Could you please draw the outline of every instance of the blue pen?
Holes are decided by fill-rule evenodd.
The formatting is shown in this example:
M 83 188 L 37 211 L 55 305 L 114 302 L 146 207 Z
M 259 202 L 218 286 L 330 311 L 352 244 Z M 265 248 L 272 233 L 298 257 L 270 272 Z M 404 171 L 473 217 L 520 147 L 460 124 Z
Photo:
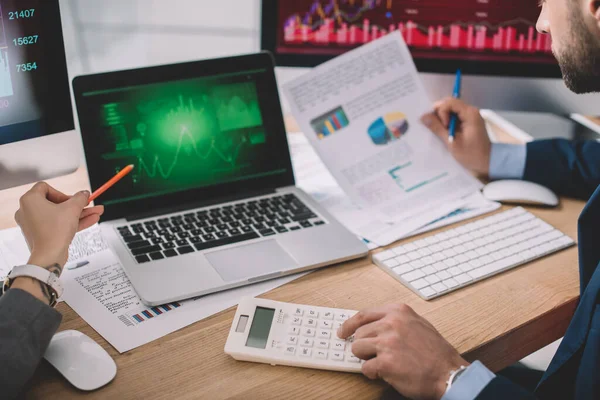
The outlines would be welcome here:
M 458 118 L 456 114 L 452 112 L 449 127 L 449 142 L 452 143 L 454 142 L 456 130 L 456 126 L 458 121 L 457 118 Z M 460 68 L 457 72 L 456 77 L 453 95 L 453 98 L 460 99 L 461 95 L 461 91 L 462 75 Z

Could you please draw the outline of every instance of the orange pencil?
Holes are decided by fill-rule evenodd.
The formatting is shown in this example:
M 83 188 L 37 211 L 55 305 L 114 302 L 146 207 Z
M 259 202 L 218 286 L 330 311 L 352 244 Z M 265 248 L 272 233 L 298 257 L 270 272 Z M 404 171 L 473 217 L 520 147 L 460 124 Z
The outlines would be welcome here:
M 93 193 L 91 195 L 89 199 L 90 204 L 93 201 L 113 186 L 119 181 L 127 175 L 134 169 L 134 164 L 127 166 L 102 186 Z

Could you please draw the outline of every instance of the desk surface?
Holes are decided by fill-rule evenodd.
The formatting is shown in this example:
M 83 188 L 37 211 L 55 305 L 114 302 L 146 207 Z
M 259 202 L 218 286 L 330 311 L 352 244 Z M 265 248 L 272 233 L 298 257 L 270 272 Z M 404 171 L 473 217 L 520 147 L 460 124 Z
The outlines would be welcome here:
M 468 360 L 479 359 L 494 371 L 503 368 L 559 338 L 564 334 L 577 303 L 579 287 L 576 247 L 545 258 L 429 302 L 422 300 L 378 268 L 367 258 L 320 270 L 262 296 L 274 300 L 330 307 L 357 309 L 391 303 L 406 303 L 428 319 Z M 383 383 L 370 381 L 360 375 L 329 372 L 238 362 L 223 353 L 223 349 L 234 314 L 233 308 L 201 321 L 127 353 L 120 355 L 65 303 L 57 308 L 64 316 L 60 330 L 75 329 L 84 332 L 103 346 L 116 361 L 119 370 L 114 381 L 99 391 L 87 394 L 76 390 L 45 362 L 41 364 L 31 383 L 27 398 L 138 398 L 217 399 L 228 398 L 251 399 L 340 398 L 344 395 L 354 398 L 379 398 L 386 387 Z M 529 210 L 570 236 L 576 239 L 576 220 L 585 203 L 564 198 L 558 209 L 533 209 Z M 21 187 L 0 192 L 0 230 L 14 226 L 13 216 L 18 206 L 18 198 L 28 187 Z M 72 175 L 48 181 L 54 186 L 70 194 L 89 187 L 86 171 L 82 168 Z

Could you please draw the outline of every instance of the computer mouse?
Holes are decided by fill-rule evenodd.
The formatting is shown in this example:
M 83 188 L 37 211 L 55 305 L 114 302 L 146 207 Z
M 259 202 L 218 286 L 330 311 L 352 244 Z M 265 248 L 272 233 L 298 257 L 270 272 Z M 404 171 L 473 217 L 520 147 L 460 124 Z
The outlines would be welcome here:
M 90 391 L 98 389 L 111 382 L 116 375 L 117 367 L 114 361 L 102 347 L 90 338 L 82 333 L 72 330 L 67 330 L 59 333 L 54 336 L 44 356 L 44 358 L 58 370 L 72 385 L 81 390 L 86 391 Z
M 502 180 L 488 184 L 483 190 L 483 196 L 490 200 L 506 203 L 513 203 L 529 205 L 538 205 L 552 207 L 556 207 L 559 203 L 559 199 L 557 195 L 549 189 L 541 185 L 530 182 L 518 180 Z

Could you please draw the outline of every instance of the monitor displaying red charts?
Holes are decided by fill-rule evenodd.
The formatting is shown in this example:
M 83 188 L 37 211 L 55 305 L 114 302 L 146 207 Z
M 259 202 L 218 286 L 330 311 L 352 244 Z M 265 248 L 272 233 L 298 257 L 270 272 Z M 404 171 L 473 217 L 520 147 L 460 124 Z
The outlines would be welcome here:
M 535 27 L 540 10 L 537 0 L 290 0 L 278 0 L 278 30 L 276 42 L 276 53 L 283 54 L 334 56 L 395 31 L 400 31 L 416 59 L 503 62 L 521 62 L 541 64 L 555 64 L 550 36 L 538 33 Z

